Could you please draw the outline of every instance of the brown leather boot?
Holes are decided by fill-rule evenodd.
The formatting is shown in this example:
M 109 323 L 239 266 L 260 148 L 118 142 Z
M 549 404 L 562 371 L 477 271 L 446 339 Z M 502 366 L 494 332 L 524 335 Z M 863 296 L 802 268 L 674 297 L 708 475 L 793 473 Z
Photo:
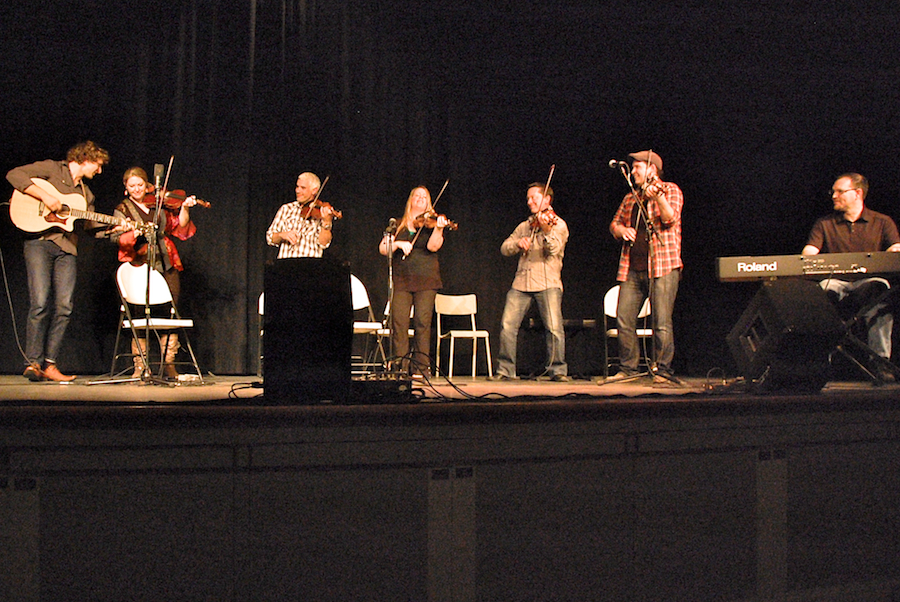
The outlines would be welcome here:
M 45 376 L 43 371 L 37 363 L 30 363 L 25 369 L 23 373 L 24 377 L 33 382 L 39 382 L 44 380 Z
M 141 353 L 143 352 L 146 356 L 146 343 L 145 339 L 137 339 L 132 338 L 131 349 L 133 357 L 134 370 L 132 374 L 132 378 L 141 378 L 145 368 Z M 147 374 L 150 375 L 150 370 L 148 365 L 147 370 Z
M 48 363 L 43 370 L 44 378 L 58 382 L 72 382 L 77 377 L 73 375 L 66 375 L 60 372 L 55 363 Z
M 165 353 L 164 376 L 167 380 L 177 380 L 179 375 L 174 365 L 175 359 L 178 351 L 180 347 L 177 334 L 173 334 L 163 338 L 163 344 L 166 345 Z

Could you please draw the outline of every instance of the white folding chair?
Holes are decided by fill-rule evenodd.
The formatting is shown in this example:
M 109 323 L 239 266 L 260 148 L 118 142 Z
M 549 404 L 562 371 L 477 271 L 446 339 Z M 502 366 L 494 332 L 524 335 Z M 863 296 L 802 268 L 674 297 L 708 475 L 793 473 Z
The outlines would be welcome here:
M 163 336 L 177 331 L 183 339 L 191 358 L 191 363 L 197 375 L 202 383 L 202 375 L 185 329 L 193 328 L 193 320 L 180 317 L 174 304 L 170 290 L 162 274 L 156 270 L 149 270 L 149 298 L 148 294 L 148 268 L 146 264 L 135 266 L 129 263 L 122 263 L 115 274 L 121 301 L 121 313 L 110 375 L 114 375 L 117 360 L 121 357 L 134 357 L 131 353 L 117 354 L 123 328 L 130 330 L 135 340 L 142 338 L 141 334 L 150 331 L 154 333 L 161 349 L 164 349 Z M 144 312 L 149 303 L 150 308 L 161 307 L 167 310 L 169 317 L 145 317 Z M 131 306 L 135 306 L 143 317 L 132 316 Z M 158 375 L 162 370 L 165 356 L 161 351 Z M 145 356 L 144 365 L 149 365 Z
M 265 293 L 261 292 L 258 299 L 258 363 L 257 376 L 263 378 L 264 360 L 263 342 L 264 334 L 264 318 L 265 314 L 264 309 L 264 301 Z
M 383 345 L 383 341 L 385 338 L 389 339 L 391 332 L 389 321 L 391 310 L 391 306 L 390 299 L 387 300 L 384 311 L 381 326 L 376 332 L 377 337 L 380 345 L 382 345 L 382 352 L 384 352 Z M 414 329 L 411 325 L 407 332 L 408 338 L 413 338 L 415 333 Z M 414 305 L 410 307 L 410 319 L 414 318 Z
M 435 300 L 435 307 L 437 331 L 437 339 L 436 366 L 440 374 L 441 344 L 444 339 L 450 340 L 448 378 L 452 379 L 453 373 L 455 346 L 456 339 L 472 339 L 472 377 L 476 376 L 477 343 L 479 339 L 484 340 L 486 353 L 488 375 L 493 374 L 488 330 L 477 330 L 475 316 L 477 312 L 477 299 L 475 294 L 457 295 L 448 295 L 437 293 Z M 443 330 L 446 325 L 445 316 L 469 316 L 469 329 L 453 329 Z
M 382 364 L 385 359 L 385 355 L 379 331 L 383 328 L 383 324 L 375 320 L 367 290 L 365 286 L 357 276 L 350 274 L 352 307 L 354 314 L 353 331 L 354 335 L 366 335 L 366 343 L 362 355 L 353 358 L 352 365 L 361 372 L 367 372 Z M 369 352 L 369 341 L 374 338 L 375 346 L 373 350 Z M 362 320 L 356 320 L 357 313 L 361 314 Z
M 606 292 L 604 299 L 604 376 L 608 377 L 611 360 L 620 360 L 619 355 L 611 356 L 609 344 L 610 339 L 618 339 L 619 334 L 617 326 L 610 326 L 609 321 L 616 325 L 617 308 L 620 285 L 615 285 Z M 647 340 L 653 338 L 653 329 L 646 327 L 651 310 L 649 297 L 647 298 L 639 311 L 638 319 L 643 321 L 643 327 L 636 329 L 638 339 L 643 342 L 642 362 L 649 367 L 649 356 L 646 345 Z

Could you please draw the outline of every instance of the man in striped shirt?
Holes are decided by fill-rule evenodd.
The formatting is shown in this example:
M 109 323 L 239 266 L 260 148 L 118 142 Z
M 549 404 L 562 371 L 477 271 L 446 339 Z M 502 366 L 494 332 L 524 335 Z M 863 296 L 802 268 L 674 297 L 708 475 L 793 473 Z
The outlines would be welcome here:
M 306 206 L 314 200 L 320 187 L 320 179 L 314 174 L 306 171 L 298 176 L 295 190 L 296 200 L 280 207 L 266 233 L 267 245 L 280 247 L 277 258 L 322 257 L 324 251 L 332 243 L 332 223 L 334 216 L 332 206 L 325 204 L 318 210 L 322 218 L 316 219 L 310 215 Z
M 617 311 L 617 325 L 619 330 L 620 372 L 604 382 L 609 382 L 633 377 L 637 373 L 640 350 L 636 331 L 639 311 L 649 294 L 651 302 L 651 316 L 655 350 L 654 382 L 662 384 L 675 382 L 672 366 L 674 354 L 673 310 L 683 266 L 681 257 L 682 235 L 681 223 L 683 196 L 681 189 L 674 183 L 662 181 L 662 159 L 656 152 L 641 151 L 628 155 L 632 160 L 631 177 L 639 198 L 632 192 L 624 197 L 610 225 L 610 231 L 614 237 L 622 242 L 617 280 L 621 283 Z

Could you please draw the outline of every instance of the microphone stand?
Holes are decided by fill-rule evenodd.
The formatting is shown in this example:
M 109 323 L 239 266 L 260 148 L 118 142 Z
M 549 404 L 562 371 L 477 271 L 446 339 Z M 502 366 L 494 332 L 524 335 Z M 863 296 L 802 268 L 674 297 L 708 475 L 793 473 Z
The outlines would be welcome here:
M 638 219 L 643 221 L 646 225 L 648 238 L 652 238 L 654 235 L 658 236 L 649 217 L 649 214 L 639 190 L 636 187 L 631 177 L 627 164 L 622 161 L 619 166 L 628 184 L 635 202 L 639 209 L 639 215 Z M 628 243 L 629 246 L 633 243 Z
M 386 246 L 386 255 L 388 267 L 388 310 L 385 315 L 385 322 L 387 329 L 387 334 L 389 341 L 388 349 L 389 351 L 388 356 L 385 360 L 385 371 L 391 373 L 391 361 L 394 357 L 392 316 L 394 309 L 393 256 L 393 245 L 397 227 L 396 223 L 392 223 L 384 232 L 384 238 Z
M 151 279 L 151 271 L 155 269 L 159 242 L 160 222 L 160 216 L 163 215 L 162 208 L 174 158 L 174 154 L 170 158 L 164 184 L 160 185 L 160 175 L 155 168 L 155 192 L 156 202 L 151 221 L 152 225 L 149 232 L 145 234 L 147 238 L 147 252 L 146 256 L 147 274 L 144 311 L 145 315 L 145 344 L 146 350 L 141 350 L 144 369 L 141 379 L 158 384 L 173 385 L 158 375 L 153 375 L 149 368 L 149 350 L 151 327 L 150 289 Z M 165 345 L 160 338 L 161 367 L 164 363 L 165 354 L 168 347 L 170 334 L 165 334 Z

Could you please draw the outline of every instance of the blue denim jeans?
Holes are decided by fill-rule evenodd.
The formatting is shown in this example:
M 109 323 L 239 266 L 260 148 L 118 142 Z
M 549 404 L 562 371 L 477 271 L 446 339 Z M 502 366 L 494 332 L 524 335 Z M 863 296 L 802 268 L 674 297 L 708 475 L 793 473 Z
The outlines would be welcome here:
M 619 338 L 620 361 L 623 372 L 637 372 L 640 355 L 639 341 L 636 333 L 639 311 L 645 300 L 649 294 L 651 301 L 651 323 L 654 336 L 654 355 L 652 359 L 659 371 L 672 374 L 672 363 L 674 356 L 673 310 L 681 275 L 680 270 L 674 270 L 659 278 L 650 278 L 648 272 L 629 271 L 626 281 L 622 282 L 620 287 L 617 310 L 617 322 Z
M 24 255 L 28 280 L 30 305 L 26 329 L 26 339 L 25 352 L 29 361 L 42 366 L 45 361 L 52 362 L 56 361 L 73 308 L 73 296 L 76 280 L 76 256 L 64 251 L 52 241 L 37 239 L 24 241 Z
M 500 347 L 498 358 L 497 375 L 516 376 L 516 358 L 518 334 L 523 319 L 533 300 L 537 302 L 541 318 L 546 329 L 547 363 L 546 373 L 552 375 L 567 375 L 567 365 L 565 359 L 565 337 L 561 307 L 562 289 L 552 288 L 543 291 L 535 292 L 526 292 L 510 289 L 507 295 L 501 322 Z
M 893 317 L 887 303 L 880 303 L 875 305 L 862 315 L 868 330 L 868 346 L 881 357 L 889 360 L 891 356 L 893 321 Z M 884 290 L 891 289 L 888 281 L 882 278 L 865 278 L 857 281 L 846 281 L 834 279 L 821 280 L 820 285 L 825 291 L 834 295 L 838 303 L 860 291 L 873 285 L 882 284 Z

